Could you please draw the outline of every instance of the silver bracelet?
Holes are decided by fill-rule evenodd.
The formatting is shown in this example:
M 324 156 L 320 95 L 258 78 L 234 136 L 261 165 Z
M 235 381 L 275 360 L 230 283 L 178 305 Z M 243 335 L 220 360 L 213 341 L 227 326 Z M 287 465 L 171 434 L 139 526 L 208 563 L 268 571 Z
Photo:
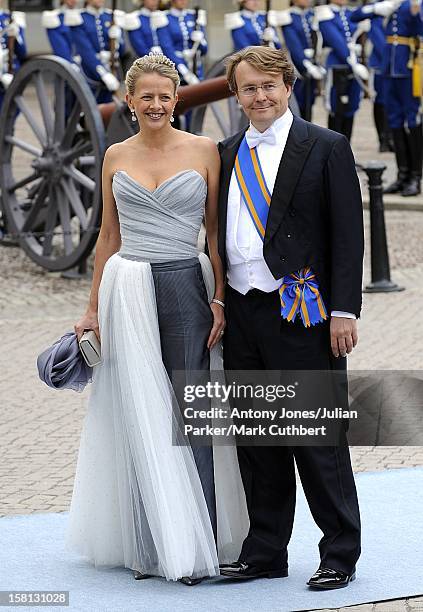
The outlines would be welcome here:
M 214 298 L 210 301 L 213 303 L 215 303 L 219 305 L 223 308 L 225 308 L 225 303 L 222 301 Z

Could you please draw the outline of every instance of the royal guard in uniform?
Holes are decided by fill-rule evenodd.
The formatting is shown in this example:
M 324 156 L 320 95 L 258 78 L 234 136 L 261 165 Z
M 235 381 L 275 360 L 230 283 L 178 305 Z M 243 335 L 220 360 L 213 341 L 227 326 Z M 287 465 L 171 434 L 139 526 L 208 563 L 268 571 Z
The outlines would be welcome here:
M 139 9 L 125 15 L 124 27 L 128 34 L 129 40 L 133 49 L 139 58 L 151 52 L 162 52 L 158 38 L 157 31 L 157 27 L 162 27 L 168 24 L 167 18 L 163 12 L 159 11 L 159 0 L 142 0 L 138 3 Z
M 385 189 L 385 193 L 400 193 L 404 196 L 418 195 L 421 189 L 423 140 L 420 108 L 422 91 L 421 90 L 422 77 L 418 54 L 423 34 L 423 22 L 420 2 L 411 0 L 386 0 L 360 8 L 357 12 L 356 19 L 364 16 L 373 19 L 383 17 L 385 39 L 386 43 L 384 48 L 382 70 L 385 80 L 385 102 L 389 125 L 392 130 L 398 172 L 397 179 Z
M 72 11 L 68 19 L 76 51 L 81 57 L 81 66 L 96 96 L 99 103 L 111 102 L 112 94 L 120 88 L 120 82 L 113 72 L 115 60 L 123 57 L 125 50 L 122 29 L 124 22 L 124 12 L 116 10 L 114 14 L 111 10 L 104 8 L 104 0 L 88 0 L 85 4 L 85 8 L 81 11 Z
M 11 13 L 0 8 L 0 42 L 1 46 L 0 65 L 0 109 L 2 104 L 5 92 L 11 83 L 13 79 L 14 74 L 26 57 L 25 28 L 26 27 L 25 14 L 17 11 Z M 12 58 L 10 52 L 11 47 L 13 51 Z
M 78 0 L 62 0 L 58 9 L 42 12 L 42 24 L 46 31 L 53 53 L 58 56 L 78 66 L 80 63 L 80 57 L 76 54 L 73 42 L 70 28 L 68 24 L 69 19 L 68 17 L 74 10 L 78 10 Z
M 182 84 L 195 84 L 205 76 L 201 58 L 207 54 L 208 47 L 206 39 L 205 29 L 207 22 L 206 11 L 201 9 L 197 11 L 188 8 L 188 0 L 172 0 L 170 9 L 164 12 L 162 21 L 157 27 L 157 33 L 160 46 L 164 54 L 174 62 L 180 75 Z
M 260 0 L 242 0 L 238 2 L 239 8 L 237 12 L 226 14 L 224 20 L 225 28 L 231 32 L 234 48 L 234 50 L 240 50 L 248 46 L 255 45 L 253 46 L 261 45 L 272 46 L 280 50 L 281 45 L 276 28 L 279 25 L 276 11 L 265 11 L 259 10 Z
M 329 5 L 315 6 L 315 22 L 322 35 L 323 45 L 331 49 L 327 58 L 326 67 L 328 73 L 326 83 L 326 105 L 329 112 L 328 127 L 343 134 L 350 140 L 352 131 L 354 116 L 359 107 L 362 91 L 366 86 L 369 76 L 368 70 L 364 64 L 360 62 L 361 46 L 357 44 L 358 37 L 371 26 L 369 22 L 364 22 L 357 24 L 351 21 L 352 10 L 346 7 L 347 0 L 335 0 Z
M 316 49 L 317 35 L 313 30 L 314 13 L 310 8 L 310 0 L 292 0 L 292 4 L 290 9 L 278 13 L 278 21 L 281 26 L 285 43 L 297 72 L 297 78 L 294 85 L 294 93 L 302 118 L 311 121 L 311 111 L 315 98 L 317 82 L 322 80 L 326 74 L 326 70 L 316 62 Z
M 388 125 L 385 107 L 385 79 L 382 73 L 382 68 L 386 51 L 386 45 L 383 21 L 382 16 L 376 16 L 371 21 L 371 25 L 367 35 L 372 47 L 368 60 L 368 65 L 370 72 L 370 89 L 373 93 L 373 113 L 375 126 L 378 134 L 379 142 L 379 152 L 385 152 L 394 150 L 391 141 L 392 135 Z M 362 12 L 362 8 L 354 11 L 351 15 L 351 21 L 356 22 L 368 19 L 368 15 Z

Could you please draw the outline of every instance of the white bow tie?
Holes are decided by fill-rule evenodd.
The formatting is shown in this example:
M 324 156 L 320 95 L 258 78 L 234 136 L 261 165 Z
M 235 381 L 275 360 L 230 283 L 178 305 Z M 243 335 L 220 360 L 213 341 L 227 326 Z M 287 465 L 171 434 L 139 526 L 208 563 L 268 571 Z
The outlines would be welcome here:
M 250 149 L 254 148 L 261 143 L 266 143 L 270 145 L 276 145 L 276 135 L 273 127 L 268 128 L 264 133 L 260 132 L 253 126 L 251 126 L 246 133 L 246 140 L 248 145 Z

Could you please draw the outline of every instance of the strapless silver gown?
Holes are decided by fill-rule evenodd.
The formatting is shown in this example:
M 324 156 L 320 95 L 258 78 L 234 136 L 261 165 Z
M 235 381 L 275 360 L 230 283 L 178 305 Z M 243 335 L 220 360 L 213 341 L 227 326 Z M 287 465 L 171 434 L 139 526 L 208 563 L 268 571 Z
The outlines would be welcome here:
M 203 492 L 191 448 L 172 445 L 172 429 L 175 425 L 172 407 L 173 390 L 162 360 L 154 283 L 150 264 L 199 257 L 209 298 L 213 295 L 213 274 L 209 259 L 196 249 L 208 187 L 203 177 L 194 170 L 186 170 L 172 177 L 151 192 L 120 169 L 113 177 L 113 190 L 118 210 L 122 241 L 121 251 L 110 258 L 105 266 L 99 291 L 99 320 L 103 362 L 95 368 L 87 415 L 84 420 L 67 533 L 67 546 L 80 554 L 96 566 L 122 566 L 175 580 L 185 576 L 201 577 L 218 575 L 218 562 L 231 561 L 237 557 L 248 527 L 246 508 L 234 446 L 217 446 L 213 448 L 216 491 L 217 525 L 217 549 Z M 211 369 L 221 368 L 220 346 L 210 354 Z

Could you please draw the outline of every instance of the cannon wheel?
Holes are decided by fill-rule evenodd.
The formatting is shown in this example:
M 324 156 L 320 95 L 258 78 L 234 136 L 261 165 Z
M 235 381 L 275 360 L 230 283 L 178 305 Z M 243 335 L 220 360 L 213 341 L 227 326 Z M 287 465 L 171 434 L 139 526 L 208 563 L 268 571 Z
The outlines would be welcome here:
M 200 106 L 193 109 L 190 125 L 190 131 L 195 134 L 200 135 L 206 135 L 209 127 L 215 132 L 216 123 L 219 131 L 219 140 L 225 139 L 238 132 L 248 125 L 248 121 L 234 96 L 224 100 L 213 102 L 207 105 Z M 205 79 L 213 78 L 225 75 L 225 67 L 223 62 L 224 58 L 214 64 L 206 74 Z
M 105 147 L 105 136 L 103 124 L 95 99 L 82 75 L 68 61 L 52 56 L 43 56 L 26 62 L 16 75 L 6 94 L 0 118 L 0 145 L 2 152 L 0 171 L 0 184 L 2 195 L 2 206 L 8 229 L 13 234 L 17 234 L 21 246 L 36 263 L 51 271 L 67 270 L 88 256 L 95 244 L 101 212 L 101 168 Z

